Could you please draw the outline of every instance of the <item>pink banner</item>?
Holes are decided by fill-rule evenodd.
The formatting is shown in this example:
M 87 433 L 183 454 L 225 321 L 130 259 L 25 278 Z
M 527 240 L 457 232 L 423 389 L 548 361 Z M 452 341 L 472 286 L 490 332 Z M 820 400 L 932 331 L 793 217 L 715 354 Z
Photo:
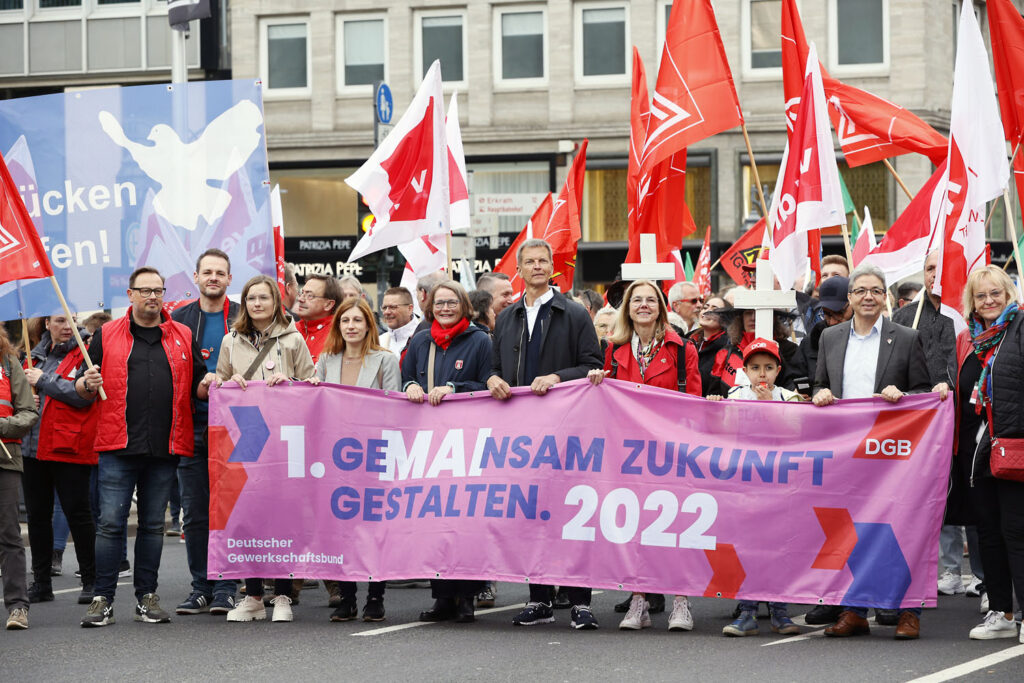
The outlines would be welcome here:
M 245 392 L 230 384 L 213 392 L 210 413 L 211 530 L 209 552 L 210 578 L 281 577 L 375 580 L 421 577 L 490 579 L 720 597 L 888 607 L 936 605 L 936 547 L 944 507 L 952 439 L 953 403 L 931 394 L 905 397 L 895 407 L 880 400 L 849 400 L 824 409 L 807 404 L 702 400 L 670 391 L 609 380 L 595 388 L 584 380 L 559 385 L 542 398 L 518 388 L 507 402 L 494 401 L 486 393 L 449 395 L 438 407 L 408 402 L 402 393 L 297 383 L 270 388 L 254 381 Z

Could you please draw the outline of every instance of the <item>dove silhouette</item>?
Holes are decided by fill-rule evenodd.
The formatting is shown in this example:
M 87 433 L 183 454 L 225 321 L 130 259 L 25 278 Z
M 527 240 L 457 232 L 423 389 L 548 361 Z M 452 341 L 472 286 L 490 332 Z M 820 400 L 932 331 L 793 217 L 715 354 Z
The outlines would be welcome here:
M 174 129 L 163 123 L 152 127 L 147 137 L 152 145 L 129 140 L 116 116 L 107 111 L 100 111 L 98 117 L 103 130 L 113 142 L 127 151 L 143 173 L 161 186 L 153 201 L 153 210 L 170 223 L 190 231 L 196 231 L 201 216 L 208 226 L 214 224 L 224 213 L 232 200 L 231 193 L 210 185 L 211 181 L 224 183 L 242 167 L 262 141 L 259 128 L 263 123 L 262 112 L 251 100 L 242 100 L 211 121 L 196 139 L 188 143 L 183 142 Z

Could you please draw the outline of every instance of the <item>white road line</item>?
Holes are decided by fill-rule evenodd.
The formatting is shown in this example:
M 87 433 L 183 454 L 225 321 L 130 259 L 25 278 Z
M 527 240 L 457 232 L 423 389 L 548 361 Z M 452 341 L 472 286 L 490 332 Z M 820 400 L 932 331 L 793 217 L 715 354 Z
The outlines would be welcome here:
M 824 631 L 827 625 L 815 626 L 812 631 L 807 632 L 791 637 L 762 644 L 761 647 L 793 643 L 824 636 Z M 793 618 L 793 622 L 803 626 L 807 626 L 803 615 Z M 871 626 L 877 628 L 879 627 L 873 615 L 868 620 Z
M 75 588 L 65 589 L 53 591 L 54 595 L 70 593 L 76 593 L 82 590 L 81 586 Z M 115 585 L 120 586 L 124 586 L 133 585 L 132 582 L 122 582 Z
M 444 622 L 418 622 L 412 622 L 352 633 L 351 636 L 375 636 L 418 627 L 422 627 Z M 516 610 L 521 610 L 524 604 L 515 604 L 513 605 L 478 610 L 474 611 L 477 616 Z M 603 591 L 594 590 L 591 595 L 600 595 Z
M 1024 655 L 1024 645 L 1017 645 L 988 655 L 915 679 L 909 683 L 937 683 L 954 679 L 1009 660 Z

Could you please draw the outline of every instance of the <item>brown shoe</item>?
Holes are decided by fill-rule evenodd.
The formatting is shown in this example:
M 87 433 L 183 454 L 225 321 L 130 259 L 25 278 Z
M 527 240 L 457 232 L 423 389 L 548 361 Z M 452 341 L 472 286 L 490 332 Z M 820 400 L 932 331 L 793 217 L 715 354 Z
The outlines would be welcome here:
M 897 627 L 894 635 L 894 639 L 901 640 L 919 639 L 920 627 L 919 618 L 908 610 L 901 613 Z
M 870 634 L 870 627 L 868 622 L 865 618 L 860 616 L 849 610 L 844 610 L 839 616 L 837 622 L 833 625 L 825 629 L 824 634 L 830 637 L 845 637 Z

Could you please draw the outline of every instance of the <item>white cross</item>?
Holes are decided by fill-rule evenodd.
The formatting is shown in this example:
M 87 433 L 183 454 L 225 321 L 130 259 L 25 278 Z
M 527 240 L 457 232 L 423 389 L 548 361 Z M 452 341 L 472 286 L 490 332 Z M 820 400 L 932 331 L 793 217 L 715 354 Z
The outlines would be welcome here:
M 644 279 L 653 281 L 660 280 L 673 280 L 676 272 L 674 263 L 661 263 L 657 261 L 657 243 L 656 236 L 651 233 L 640 234 L 640 263 L 624 263 L 621 267 L 622 280 L 635 280 Z
M 752 309 L 756 310 L 755 337 L 773 340 L 774 320 L 774 309 L 779 308 L 788 311 L 796 307 L 796 296 L 793 290 L 776 290 L 774 286 L 775 278 L 771 267 L 767 259 L 757 259 L 756 264 L 756 290 L 737 292 L 734 299 L 734 306 L 739 309 Z

